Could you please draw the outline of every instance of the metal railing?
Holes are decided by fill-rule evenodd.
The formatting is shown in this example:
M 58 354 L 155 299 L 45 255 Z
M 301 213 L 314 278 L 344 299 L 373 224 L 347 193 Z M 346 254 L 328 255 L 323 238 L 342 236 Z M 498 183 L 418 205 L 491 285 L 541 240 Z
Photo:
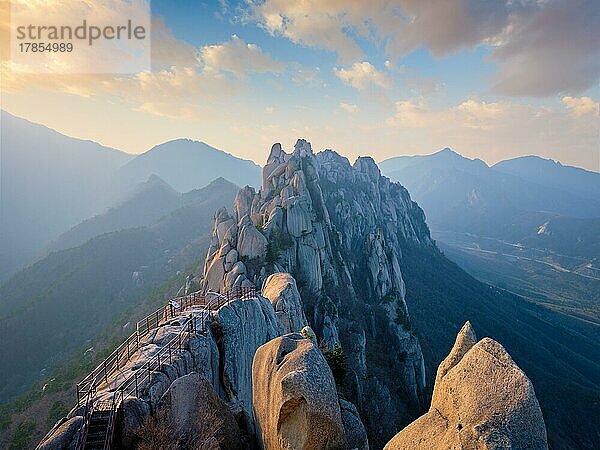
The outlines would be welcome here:
M 183 296 L 172 299 L 164 306 L 137 322 L 135 332 L 131 335 L 76 386 L 77 394 L 77 405 L 82 406 L 87 403 L 88 394 L 95 391 L 97 387 L 107 382 L 110 376 L 121 369 L 139 349 L 141 339 L 160 326 L 160 324 L 173 319 L 194 306 L 202 306 L 208 310 L 215 310 L 227 303 L 236 299 L 255 298 L 257 293 L 256 289 L 252 287 L 236 287 L 224 293 L 220 293 L 209 291 L 205 293 L 199 291 Z
M 140 347 L 140 338 L 157 328 L 163 322 L 174 318 L 193 306 L 204 306 L 201 311 L 187 320 L 180 331 L 163 347 L 142 366 L 134 370 L 132 374 L 118 384 L 109 401 L 111 414 L 104 440 L 104 450 L 110 449 L 114 433 L 116 416 L 122 402 L 129 397 L 140 397 L 144 389 L 148 387 L 153 372 L 162 371 L 164 364 L 172 364 L 174 356 L 188 349 L 190 336 L 198 333 L 198 320 L 203 333 L 210 312 L 218 309 L 233 300 L 256 298 L 257 292 L 255 288 L 236 287 L 222 294 L 210 291 L 205 293 L 197 292 L 173 299 L 164 306 L 137 323 L 135 332 L 95 369 L 77 385 L 78 406 L 84 406 L 84 419 L 78 444 L 78 450 L 84 449 L 94 409 L 94 403 L 97 387 L 108 382 L 108 377 L 121 368 Z

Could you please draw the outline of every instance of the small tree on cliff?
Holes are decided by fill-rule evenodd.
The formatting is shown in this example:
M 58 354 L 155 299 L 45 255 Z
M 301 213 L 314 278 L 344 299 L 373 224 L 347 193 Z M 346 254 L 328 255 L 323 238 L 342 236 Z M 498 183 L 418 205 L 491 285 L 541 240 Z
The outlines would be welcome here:
M 340 344 L 335 342 L 333 351 L 329 350 L 326 345 L 321 345 L 321 349 L 330 368 L 337 384 L 341 386 L 344 382 L 348 373 L 348 368 L 347 357 Z

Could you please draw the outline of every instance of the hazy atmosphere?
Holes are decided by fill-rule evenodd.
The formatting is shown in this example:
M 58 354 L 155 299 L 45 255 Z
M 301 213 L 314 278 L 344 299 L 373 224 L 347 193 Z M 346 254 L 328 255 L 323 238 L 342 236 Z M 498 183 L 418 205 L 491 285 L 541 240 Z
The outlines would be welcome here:
M 600 4 L 597 0 L 177 0 L 0 0 L 0 448 L 10 450 L 401 450 L 493 449 L 498 450 L 598 450 L 600 445 Z
M 367 154 L 379 161 L 400 154 L 426 154 L 448 146 L 466 156 L 480 158 L 490 164 L 516 155 L 535 154 L 591 170 L 599 171 L 599 117 L 600 33 L 598 3 L 592 0 L 564 1 L 475 2 L 458 0 L 424 3 L 405 0 L 373 2 L 270 1 L 211 2 L 152 0 L 152 71 L 124 75 L 26 75 L 14 73 L 6 60 L 2 66 L 2 106 L 11 113 L 49 126 L 67 135 L 91 140 L 132 153 L 141 153 L 162 142 L 181 137 L 201 140 L 231 153 L 261 163 L 263 148 L 274 138 L 290 146 L 299 135 L 311 139 L 316 149 L 333 148 L 352 159 Z M 69 2 L 53 1 L 53 8 L 64 17 Z

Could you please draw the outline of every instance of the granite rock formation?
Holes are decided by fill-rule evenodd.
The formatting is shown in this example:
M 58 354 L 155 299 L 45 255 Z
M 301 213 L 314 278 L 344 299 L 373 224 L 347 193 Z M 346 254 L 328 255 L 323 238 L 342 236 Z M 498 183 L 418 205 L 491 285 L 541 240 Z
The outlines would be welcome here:
M 431 406 L 429 411 L 400 432 L 386 445 L 385 450 L 423 449 L 428 450 L 462 448 L 487 450 L 498 449 L 522 449 L 543 450 L 548 448 L 545 425 L 537 398 L 530 381 L 500 344 L 487 337 L 478 342 L 468 321 L 460 331 L 449 355 L 440 365 L 438 369 Z
M 366 418 L 370 442 L 381 446 L 400 428 L 405 425 L 422 410 L 425 381 L 423 358 L 418 340 L 413 333 L 405 299 L 405 288 L 399 263 L 405 246 L 433 246 L 422 210 L 413 202 L 403 187 L 380 175 L 378 167 L 371 158 L 360 158 L 353 164 L 330 149 L 315 155 L 309 143 L 300 139 L 290 155 L 283 151 L 280 144 L 274 144 L 263 170 L 262 189 L 257 192 L 251 187 L 244 188 L 237 194 L 232 214 L 221 208 L 216 214 L 214 231 L 203 273 L 203 289 L 224 292 L 236 286 L 266 286 L 266 296 L 271 296 L 272 275 L 287 272 L 295 279 L 308 323 L 314 329 L 319 342 L 331 350 L 339 343 L 347 355 L 350 371 L 341 388 L 346 397 L 357 405 L 360 415 Z M 273 300 L 282 332 L 301 326 L 301 316 L 296 324 L 288 323 L 287 301 Z
M 217 330 L 217 344 L 220 350 L 222 365 L 221 381 L 228 401 L 234 404 L 243 415 L 246 428 L 252 432 L 254 425 L 254 421 L 252 413 L 252 363 L 256 350 L 262 345 L 279 336 L 279 330 L 272 305 L 263 296 L 256 299 L 236 300 L 222 307 L 216 312 L 212 330 Z
M 293 450 L 343 449 L 347 447 L 343 423 L 334 380 L 330 369 L 321 351 L 310 337 L 312 330 L 308 329 L 301 333 L 291 333 L 270 341 L 258 349 L 254 358 L 253 369 L 253 404 L 263 450 Z
M 223 400 L 218 397 L 210 382 L 203 377 L 193 372 L 175 380 L 158 403 L 155 414 L 161 421 L 172 441 L 178 443 L 180 447 L 189 448 L 201 448 L 215 440 L 219 448 L 235 450 L 245 448 L 244 437 L 239 429 L 233 414 Z
M 276 316 L 279 327 L 280 334 L 285 334 L 299 331 L 308 324 L 303 311 L 303 307 L 300 295 L 297 288 L 296 282 L 290 274 L 286 273 L 277 273 L 269 276 L 264 285 L 262 291 L 262 295 L 272 303 Z

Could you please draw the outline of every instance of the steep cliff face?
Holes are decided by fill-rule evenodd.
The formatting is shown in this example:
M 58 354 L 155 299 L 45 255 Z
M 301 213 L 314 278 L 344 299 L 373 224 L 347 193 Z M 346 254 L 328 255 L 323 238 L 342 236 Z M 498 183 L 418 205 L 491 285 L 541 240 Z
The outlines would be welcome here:
M 342 388 L 346 397 L 353 401 L 366 421 L 370 442 L 379 447 L 421 410 L 425 379 L 423 359 L 419 343 L 412 331 L 409 313 L 405 301 L 405 289 L 400 266 L 403 250 L 407 246 L 433 246 L 422 210 L 413 202 L 405 189 L 382 176 L 372 158 L 359 158 L 353 165 L 345 158 L 330 150 L 314 155 L 308 142 L 299 139 L 292 154 L 285 153 L 279 143 L 273 146 L 263 171 L 262 189 L 258 192 L 248 186 L 238 193 L 232 215 L 223 209 L 216 213 L 213 238 L 204 268 L 204 289 L 224 291 L 236 286 L 262 285 L 271 273 L 290 272 L 296 281 L 306 317 L 322 345 L 331 349 L 339 342 L 347 355 L 350 371 Z

